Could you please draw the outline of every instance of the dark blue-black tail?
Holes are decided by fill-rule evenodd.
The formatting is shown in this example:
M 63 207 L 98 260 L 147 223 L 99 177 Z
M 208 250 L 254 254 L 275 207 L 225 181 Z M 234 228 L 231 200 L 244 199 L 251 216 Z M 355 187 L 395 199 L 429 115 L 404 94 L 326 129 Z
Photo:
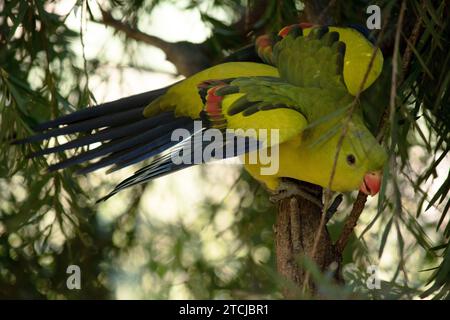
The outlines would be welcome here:
M 75 172 L 85 174 L 107 166 L 112 166 L 108 171 L 114 171 L 149 158 L 154 158 L 151 163 L 153 170 L 148 177 L 155 178 L 167 172 L 169 168 L 166 163 L 167 157 L 163 157 L 163 153 L 179 142 L 170 140 L 173 129 L 184 128 L 192 133 L 193 128 L 193 120 L 187 117 L 177 117 L 171 112 L 165 112 L 150 118 L 143 117 L 143 110 L 154 99 L 165 93 L 166 89 L 159 89 L 110 102 L 78 111 L 41 124 L 36 127 L 37 134 L 11 143 L 16 144 L 23 144 L 43 141 L 55 137 L 72 134 L 78 134 L 75 138 L 65 143 L 37 151 L 29 155 L 30 158 L 45 155 L 62 152 L 96 143 L 102 143 L 97 148 L 86 150 L 67 159 L 49 166 L 48 170 L 53 171 L 67 168 L 74 165 L 84 165 Z M 170 170 L 177 170 L 182 169 L 174 167 Z M 141 178 L 133 184 L 142 182 Z M 92 160 L 96 162 L 87 163 Z
M 139 170 L 116 186 L 112 192 L 98 201 L 105 200 L 122 190 L 131 186 L 145 182 L 199 163 L 192 160 L 197 152 L 202 152 L 209 143 L 202 140 L 201 136 L 206 128 L 202 124 L 195 126 L 194 119 L 187 117 L 176 117 L 174 113 L 170 111 L 161 113 L 149 118 L 143 117 L 143 111 L 150 102 L 166 92 L 165 88 L 128 97 L 81 110 L 38 125 L 36 129 L 39 133 L 24 139 L 14 141 L 13 144 L 22 144 L 38 142 L 61 136 L 75 135 L 73 139 L 69 139 L 65 143 L 45 148 L 30 154 L 30 158 L 63 152 L 68 150 L 86 146 L 96 143 L 101 143 L 97 148 L 87 149 L 60 162 L 50 165 L 48 170 L 53 171 L 67 168 L 76 165 L 80 166 L 75 173 L 84 174 L 109 166 L 108 172 L 112 172 L 150 158 L 149 164 Z M 244 148 L 238 149 L 234 147 L 240 145 L 237 141 L 232 143 L 234 150 L 227 156 L 235 156 L 249 151 L 249 141 Z M 172 135 L 175 129 L 184 129 L 185 135 L 183 139 L 173 139 Z M 176 163 L 173 160 L 174 153 L 192 161 Z M 230 142 L 224 141 L 218 147 L 226 149 Z M 237 136 L 232 139 L 242 139 Z

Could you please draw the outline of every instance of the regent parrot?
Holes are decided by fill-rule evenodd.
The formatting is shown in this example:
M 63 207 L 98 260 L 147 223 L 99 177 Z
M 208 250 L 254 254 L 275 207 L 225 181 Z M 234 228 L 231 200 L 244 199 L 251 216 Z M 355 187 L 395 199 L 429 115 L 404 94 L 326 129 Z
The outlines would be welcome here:
M 127 187 L 146 182 L 169 173 L 188 167 L 193 164 L 175 164 L 171 157 L 183 142 L 171 141 L 171 133 L 178 128 L 185 128 L 195 135 L 193 124 L 194 120 L 202 119 L 204 128 L 231 129 L 279 129 L 279 171 L 272 175 L 260 175 L 260 164 L 245 164 L 246 170 L 270 190 L 276 190 L 280 185 L 281 178 L 291 178 L 327 187 L 334 161 L 336 149 L 349 106 L 353 103 L 374 51 L 373 44 L 353 28 L 314 26 L 301 24 L 284 28 L 273 41 L 268 37 L 259 38 L 256 44 L 259 54 L 266 63 L 242 62 L 227 62 L 202 71 L 169 87 L 132 96 L 81 110 L 38 125 L 36 129 L 42 133 L 15 142 L 22 143 L 36 142 L 59 136 L 87 132 L 65 143 L 34 152 L 32 157 L 61 152 L 101 141 L 100 147 L 84 151 L 63 161 L 49 166 L 50 172 L 101 158 L 76 171 L 83 174 L 108 166 L 111 172 L 150 158 L 150 163 L 119 184 L 104 200 Z M 367 194 L 374 195 L 380 190 L 381 169 L 386 159 L 386 153 L 366 127 L 359 111 L 352 115 L 337 161 L 332 190 L 342 192 L 359 189 Z M 378 48 L 363 90 L 371 85 L 382 71 L 383 58 Z M 274 148 L 270 141 L 262 141 L 263 148 Z M 260 141 L 263 137 L 253 136 Z M 243 152 L 256 152 L 249 149 Z

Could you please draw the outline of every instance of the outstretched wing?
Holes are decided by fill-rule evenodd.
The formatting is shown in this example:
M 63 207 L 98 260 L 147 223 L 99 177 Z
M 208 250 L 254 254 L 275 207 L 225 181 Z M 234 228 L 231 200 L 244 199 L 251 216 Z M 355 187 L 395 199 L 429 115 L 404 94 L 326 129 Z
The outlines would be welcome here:
M 287 130 L 294 130 L 296 134 L 300 133 L 306 124 L 310 125 L 314 122 L 347 109 L 353 101 L 353 97 L 343 90 L 330 90 L 313 87 L 300 87 L 287 82 L 283 79 L 274 77 L 244 77 L 242 78 L 210 81 L 200 85 L 200 94 L 204 102 L 204 112 L 208 115 L 213 126 L 219 128 L 259 128 Z M 288 134 L 284 142 L 292 136 Z
M 287 26 L 282 29 L 277 33 L 264 34 L 258 37 L 255 42 L 254 48 L 260 59 L 269 64 L 276 66 L 273 55 L 273 48 L 275 44 L 282 40 L 286 35 L 291 34 L 295 36 L 301 35 L 303 30 L 310 28 L 313 26 L 311 23 L 300 23 Z M 238 51 L 237 57 L 243 55 Z M 243 54 L 246 51 L 242 50 Z
M 228 129 L 243 131 L 242 135 L 253 137 L 259 141 L 269 145 L 282 143 L 301 133 L 308 123 L 308 115 L 309 95 L 300 88 L 286 82 L 281 79 L 272 77 L 250 77 L 242 78 L 206 81 L 199 86 L 199 92 L 204 103 L 203 118 L 208 122 L 207 126 L 223 130 Z M 276 141 L 270 140 L 274 135 L 278 135 Z M 303 101 L 302 105 L 298 101 Z
M 280 70 L 281 76 L 290 82 L 302 86 L 319 86 L 323 88 L 330 88 L 336 85 L 340 90 L 344 82 L 346 90 L 352 95 L 356 95 L 360 91 L 362 82 L 365 80 L 362 90 L 367 89 L 379 76 L 383 67 L 383 57 L 379 48 L 375 48 L 373 43 L 362 33 L 353 27 L 335 27 L 315 26 L 300 24 L 295 24 L 283 28 L 276 36 L 264 35 L 259 37 L 255 44 L 256 50 L 261 59 L 267 63 L 275 66 Z M 366 76 L 369 65 L 371 70 Z
M 347 91 L 344 81 L 343 74 L 343 70 L 345 50 L 346 46 L 343 42 L 339 41 L 339 33 L 334 31 L 331 33 L 327 27 L 317 27 L 312 29 L 306 37 L 302 33 L 302 29 L 297 29 L 297 33 L 290 33 L 275 45 L 273 49 L 273 59 L 279 70 L 281 78 L 290 83 L 304 88 L 311 87 L 334 90 Z

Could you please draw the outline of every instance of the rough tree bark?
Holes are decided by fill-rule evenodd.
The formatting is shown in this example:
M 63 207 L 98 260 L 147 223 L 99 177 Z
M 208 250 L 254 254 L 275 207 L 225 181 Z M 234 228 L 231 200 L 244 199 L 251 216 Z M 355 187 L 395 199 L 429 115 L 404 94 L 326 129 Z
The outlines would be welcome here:
M 340 280 L 340 270 L 341 256 L 334 246 L 328 233 L 325 226 L 322 230 L 322 234 L 318 243 L 314 257 L 312 255 L 314 243 L 319 229 L 322 211 L 317 205 L 310 201 L 298 196 L 294 196 L 279 201 L 276 223 L 275 236 L 277 269 L 279 274 L 287 280 L 282 290 L 285 298 L 293 298 L 297 297 L 302 293 L 301 288 L 307 289 L 310 294 L 314 294 L 315 290 L 310 277 L 307 277 L 305 271 L 301 266 L 300 259 L 306 257 L 315 262 L 322 271 L 331 268 L 335 271 L 335 276 L 336 280 Z M 300 187 L 305 186 L 314 193 L 314 197 L 321 202 L 322 196 L 322 188 L 317 186 L 298 181 Z
M 315 262 L 322 271 L 333 268 L 336 280 L 340 280 L 340 274 L 342 255 L 332 242 L 325 225 L 321 231 L 321 234 L 314 254 L 313 249 L 319 229 L 322 215 L 322 209 L 312 202 L 302 197 L 295 196 L 279 200 L 275 231 L 276 259 L 278 273 L 287 280 L 282 290 L 285 298 L 296 298 L 306 289 L 309 294 L 315 295 L 316 291 L 311 278 L 301 266 L 300 259 L 307 258 Z M 334 1 L 319 0 L 321 1 L 304 1 L 305 7 L 301 19 L 310 22 L 332 24 L 332 19 L 327 13 Z M 318 186 L 299 181 L 297 181 L 298 186 L 302 189 L 306 188 L 313 191 L 313 195 L 318 202 L 322 203 L 322 188 Z

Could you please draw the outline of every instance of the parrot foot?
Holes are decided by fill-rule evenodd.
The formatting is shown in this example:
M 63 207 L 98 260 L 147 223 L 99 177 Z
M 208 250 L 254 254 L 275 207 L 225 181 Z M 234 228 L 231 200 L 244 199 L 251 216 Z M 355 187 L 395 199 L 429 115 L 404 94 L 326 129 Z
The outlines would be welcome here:
M 292 181 L 287 180 L 283 179 L 276 190 L 272 192 L 271 196 L 269 198 L 271 202 L 275 202 L 295 196 L 299 196 L 311 202 L 316 205 L 323 211 L 323 205 L 321 201 L 315 196 L 313 192 L 306 187 L 303 187 Z M 326 221 L 329 221 L 336 212 L 339 206 L 343 199 L 343 194 L 338 194 L 333 201 L 327 210 L 326 215 Z
M 279 184 L 278 188 L 274 191 L 270 197 L 270 201 L 275 202 L 295 196 L 299 196 L 315 204 L 320 208 L 324 207 L 323 206 L 320 200 L 319 201 L 312 191 L 307 189 L 309 188 L 301 186 L 297 183 L 293 181 L 282 179 Z

